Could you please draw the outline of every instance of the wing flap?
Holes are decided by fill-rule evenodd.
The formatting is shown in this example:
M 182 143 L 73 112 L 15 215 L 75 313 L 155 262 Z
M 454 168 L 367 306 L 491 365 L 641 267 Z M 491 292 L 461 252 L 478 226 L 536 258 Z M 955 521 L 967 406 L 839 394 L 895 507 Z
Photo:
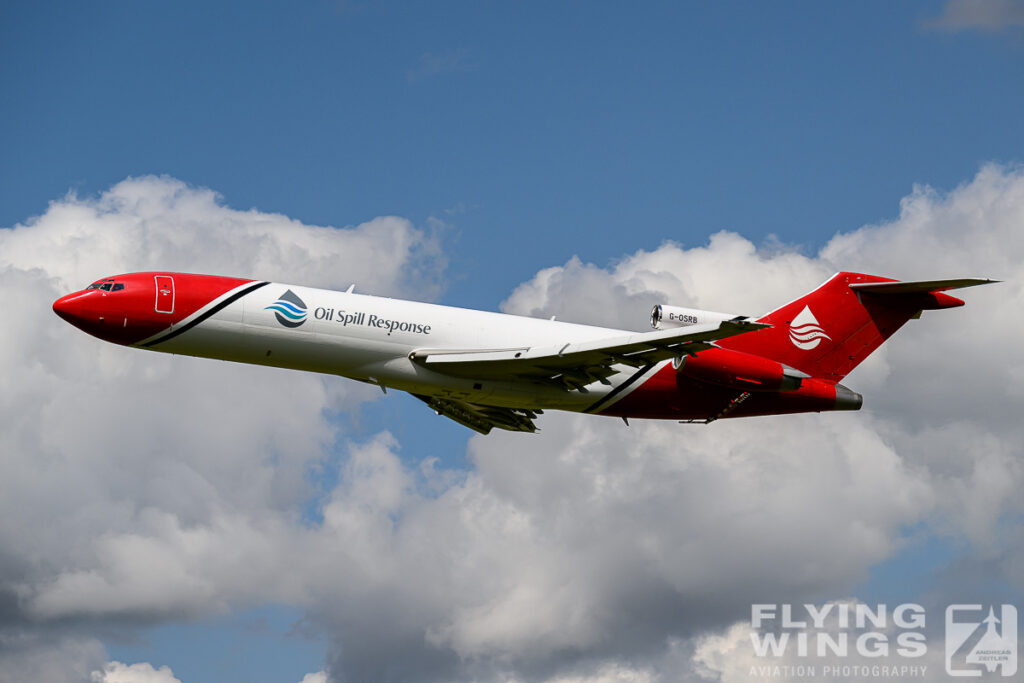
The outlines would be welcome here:
M 517 409 L 475 404 L 445 398 L 411 394 L 425 403 L 439 415 L 446 417 L 486 436 L 495 427 L 509 431 L 536 432 L 537 429 L 533 421 L 542 411 L 536 410 Z

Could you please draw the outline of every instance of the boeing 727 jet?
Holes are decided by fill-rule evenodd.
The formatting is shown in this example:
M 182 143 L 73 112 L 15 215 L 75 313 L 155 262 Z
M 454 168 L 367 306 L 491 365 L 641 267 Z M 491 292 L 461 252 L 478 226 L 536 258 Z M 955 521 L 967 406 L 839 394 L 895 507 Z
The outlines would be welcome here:
M 859 409 L 863 398 L 839 382 L 908 320 L 928 310 L 958 307 L 965 303 L 945 291 L 993 282 L 987 278 L 904 282 L 853 272 L 839 272 L 810 293 L 758 318 L 665 305 L 654 307 L 651 332 L 635 332 L 356 294 L 241 278 L 149 271 L 105 278 L 55 301 L 52 309 L 69 323 L 102 340 L 142 349 L 331 374 L 409 392 L 440 414 L 485 435 L 493 428 L 534 433 L 536 416 L 548 409 L 630 418 L 648 418 L 707 423 L 723 418 Z

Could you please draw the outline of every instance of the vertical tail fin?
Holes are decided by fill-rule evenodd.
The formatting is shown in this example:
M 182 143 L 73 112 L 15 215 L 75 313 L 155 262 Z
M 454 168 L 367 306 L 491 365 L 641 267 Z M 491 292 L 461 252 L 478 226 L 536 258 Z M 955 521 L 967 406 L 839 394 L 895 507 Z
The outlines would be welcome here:
M 829 382 L 838 382 L 851 371 L 910 319 L 918 317 L 921 311 L 962 306 L 964 301 L 942 293 L 946 290 L 989 283 L 993 280 L 970 279 L 911 282 L 899 282 L 888 278 L 858 273 L 840 272 L 808 294 L 769 313 L 758 320 L 774 327 L 721 341 L 721 346 L 769 358 Z

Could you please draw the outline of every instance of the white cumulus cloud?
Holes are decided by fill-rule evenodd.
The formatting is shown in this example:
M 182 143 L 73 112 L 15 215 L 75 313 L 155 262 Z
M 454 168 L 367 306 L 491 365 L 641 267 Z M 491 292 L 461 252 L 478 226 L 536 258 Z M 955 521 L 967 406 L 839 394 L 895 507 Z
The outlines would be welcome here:
M 241 275 L 339 288 L 353 282 L 372 291 L 422 299 L 436 296 L 444 263 L 435 239 L 403 218 L 385 217 L 344 228 L 311 226 L 277 214 L 231 209 L 214 192 L 169 178 L 145 177 L 125 180 L 96 197 L 67 196 L 52 203 L 42 215 L 0 232 L 0 289 L 9 323 L 0 337 L 0 371 L 6 389 L 0 396 L 0 609 L 0 670 L 32 670 L 30 654 L 51 641 L 54 651 L 68 644 L 98 645 L 95 640 L 64 633 L 62 618 L 151 620 L 224 611 L 240 601 L 261 602 L 276 593 L 294 601 L 299 590 L 286 579 L 288 562 L 281 554 L 300 525 L 301 512 L 316 492 L 310 473 L 331 455 L 341 427 L 325 418 L 325 411 L 345 410 L 380 394 L 343 380 L 139 352 L 99 342 L 62 323 L 49 308 L 54 299 L 105 275 L 153 269 Z M 26 675 L 21 680 L 59 680 Z
M 102 670 L 94 671 L 91 675 L 91 680 L 95 683 L 183 683 L 174 676 L 172 670 L 165 665 L 156 670 L 150 663 L 137 663 L 129 665 L 114 661 L 106 664 Z
M 815 254 L 778 244 L 759 247 L 735 233 L 718 233 L 698 247 L 669 243 L 602 268 L 576 261 L 545 269 L 511 293 L 504 310 L 642 330 L 653 303 L 673 303 L 746 314 L 762 313 L 811 289 L 837 269 L 860 269 L 903 279 L 991 275 L 1007 282 L 963 292 L 968 307 L 924 314 L 845 381 L 867 397 L 863 412 L 720 421 L 706 427 L 547 413 L 536 436 L 499 433 L 470 439 L 465 472 L 403 461 L 400 442 L 388 433 L 353 441 L 330 415 L 378 395 L 341 380 L 126 350 L 92 340 L 51 315 L 48 303 L 67 288 L 112 272 L 159 267 L 204 270 L 344 287 L 352 279 L 369 283 L 361 289 L 407 295 L 437 291 L 443 258 L 432 238 L 400 218 L 379 219 L 352 229 L 314 228 L 281 217 L 229 209 L 210 192 L 165 179 L 128 180 L 97 199 L 64 198 L 35 221 L 0 234 L 0 284 L 16 334 L 0 337 L 0 370 L 16 390 L 1 395 L 0 513 L 0 630 L 57 639 L 65 623 L 120 625 L 202 616 L 268 600 L 299 606 L 331 642 L 326 680 L 728 680 L 717 642 L 759 602 L 822 602 L 851 592 L 919 533 L 947 538 L 964 551 L 954 570 L 936 565 L 936 586 L 1009 585 L 1019 593 L 1024 540 L 1012 523 L 1021 513 L 1024 352 L 1019 349 L 1024 301 L 1024 171 L 990 165 L 952 192 L 915 189 L 892 220 L 838 235 Z M 307 474 L 334 457 L 338 477 L 317 490 Z M 81 247 L 117 231 L 106 252 Z M 313 522 L 303 513 L 313 500 L 320 501 Z

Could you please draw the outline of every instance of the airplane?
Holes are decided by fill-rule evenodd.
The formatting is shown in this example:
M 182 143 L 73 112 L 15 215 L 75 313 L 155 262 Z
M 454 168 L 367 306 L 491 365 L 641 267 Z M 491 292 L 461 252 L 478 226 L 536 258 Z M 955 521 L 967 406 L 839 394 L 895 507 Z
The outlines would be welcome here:
M 535 419 L 547 409 L 620 417 L 662 419 L 706 424 L 725 418 L 861 409 L 863 397 L 839 382 L 909 319 L 918 318 L 922 311 L 961 307 L 965 302 L 944 292 L 997 281 L 979 278 L 905 282 L 856 272 L 838 272 L 811 292 L 758 318 L 669 305 L 654 306 L 651 331 L 637 332 L 365 295 L 354 292 L 354 285 L 341 292 L 241 278 L 167 272 L 142 272 L 106 277 L 53 303 L 55 313 L 76 327 L 102 340 L 141 349 L 336 375 L 411 393 L 439 414 L 485 435 L 494 428 L 523 432 L 537 432 Z

